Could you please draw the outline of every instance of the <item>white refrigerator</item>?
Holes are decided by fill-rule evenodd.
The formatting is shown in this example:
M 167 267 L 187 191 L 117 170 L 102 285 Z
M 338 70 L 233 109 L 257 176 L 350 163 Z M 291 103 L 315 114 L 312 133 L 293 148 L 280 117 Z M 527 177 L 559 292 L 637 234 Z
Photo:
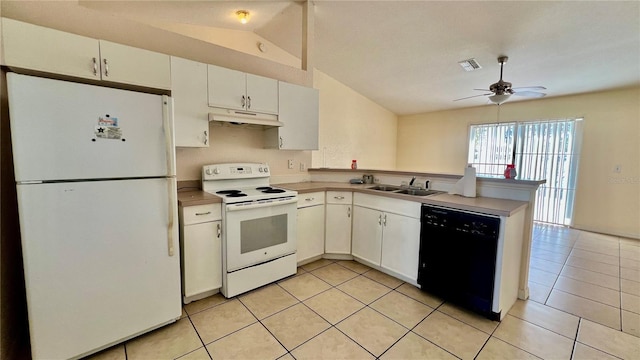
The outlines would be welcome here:
M 57 359 L 78 358 L 174 321 L 181 316 L 181 300 L 174 146 L 173 148 L 171 97 L 163 96 L 8 73 L 7 78 L 11 132 L 25 277 L 32 354 L 34 359 Z

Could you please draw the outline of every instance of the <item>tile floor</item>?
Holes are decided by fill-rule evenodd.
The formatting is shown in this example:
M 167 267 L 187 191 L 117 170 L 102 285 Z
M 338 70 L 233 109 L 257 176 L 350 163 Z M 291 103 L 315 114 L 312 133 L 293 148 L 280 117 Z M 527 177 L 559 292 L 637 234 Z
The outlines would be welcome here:
M 535 225 L 530 271 L 531 300 L 517 302 L 502 322 L 493 322 L 443 301 L 399 280 L 355 262 L 322 260 L 302 266 L 294 276 L 231 299 L 226 299 L 219 294 L 184 306 L 183 317 L 175 323 L 96 354 L 91 359 L 414 359 L 640 359 L 640 242 L 558 227 Z

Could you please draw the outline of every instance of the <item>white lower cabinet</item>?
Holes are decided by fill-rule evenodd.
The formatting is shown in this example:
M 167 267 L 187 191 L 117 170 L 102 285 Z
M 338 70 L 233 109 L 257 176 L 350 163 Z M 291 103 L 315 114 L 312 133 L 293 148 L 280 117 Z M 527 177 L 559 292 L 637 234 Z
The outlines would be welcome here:
M 326 191 L 326 202 L 325 249 L 325 253 L 330 254 L 340 254 L 351 255 L 352 217 L 352 192 Z
M 420 237 L 420 203 L 356 193 L 353 201 L 354 205 L 352 243 L 352 255 L 387 270 L 392 274 L 406 281 L 417 283 Z
M 222 285 L 222 255 L 221 232 L 221 204 L 216 204 L 180 207 L 180 216 L 181 224 L 180 239 L 182 259 L 183 300 L 185 304 L 210 295 L 218 291 Z
M 384 213 L 383 232 L 381 267 L 392 271 L 413 280 L 417 281 L 417 277 L 419 262 L 420 231 L 421 227 L 420 223 L 420 219 L 388 213 Z
M 304 261 L 324 254 L 325 226 L 325 215 L 324 192 L 314 192 L 316 193 L 299 194 L 297 218 L 297 262 L 300 263 Z
M 379 266 L 381 261 L 382 239 L 382 212 L 380 211 L 367 208 L 355 205 L 354 208 L 353 229 L 352 244 L 352 255 L 372 263 Z

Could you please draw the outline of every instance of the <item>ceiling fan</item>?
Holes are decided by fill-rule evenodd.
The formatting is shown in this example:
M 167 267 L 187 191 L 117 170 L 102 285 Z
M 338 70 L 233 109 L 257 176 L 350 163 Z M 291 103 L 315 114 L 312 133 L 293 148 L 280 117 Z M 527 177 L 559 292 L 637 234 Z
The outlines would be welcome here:
M 502 77 L 503 75 L 503 67 L 509 58 L 506 56 L 501 56 L 497 58 L 500 65 L 500 77 L 499 81 L 490 85 L 488 89 L 473 89 L 475 90 L 489 92 L 484 94 L 476 95 L 453 100 L 456 101 L 463 100 L 476 97 L 487 96 L 492 103 L 499 105 L 508 100 L 512 95 L 538 98 L 547 95 L 533 90 L 546 90 L 546 88 L 542 86 L 533 86 L 512 88 L 512 84 L 509 82 L 503 81 Z

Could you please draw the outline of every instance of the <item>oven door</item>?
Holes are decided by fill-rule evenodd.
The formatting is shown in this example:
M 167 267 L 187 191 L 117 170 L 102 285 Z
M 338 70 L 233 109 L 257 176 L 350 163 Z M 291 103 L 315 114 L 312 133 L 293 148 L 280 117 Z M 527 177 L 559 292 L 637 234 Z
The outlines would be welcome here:
M 250 203 L 230 204 L 226 205 L 224 223 L 225 235 L 226 271 L 230 272 L 254 265 L 283 256 L 295 253 L 296 249 L 296 231 L 297 197 L 279 199 L 273 199 Z

